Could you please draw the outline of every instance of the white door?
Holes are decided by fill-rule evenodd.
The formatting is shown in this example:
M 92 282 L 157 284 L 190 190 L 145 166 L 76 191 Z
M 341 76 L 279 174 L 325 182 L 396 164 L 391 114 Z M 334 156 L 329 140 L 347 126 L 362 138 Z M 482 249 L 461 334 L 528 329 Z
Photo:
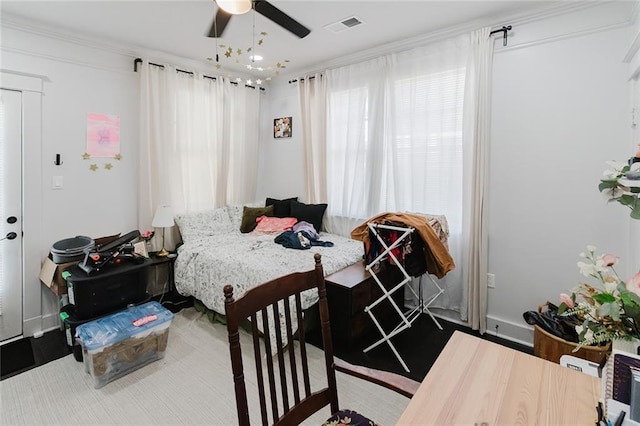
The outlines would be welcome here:
M 0 89 L 0 342 L 18 336 L 22 335 L 22 180 L 22 92 L 13 90 Z

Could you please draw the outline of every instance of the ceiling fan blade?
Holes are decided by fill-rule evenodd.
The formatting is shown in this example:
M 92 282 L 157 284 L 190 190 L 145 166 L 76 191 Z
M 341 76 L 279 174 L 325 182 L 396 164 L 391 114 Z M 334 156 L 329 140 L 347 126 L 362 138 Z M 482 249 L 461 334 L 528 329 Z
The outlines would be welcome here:
M 303 38 L 309 34 L 310 30 L 274 6 L 266 0 L 254 0 L 254 7 L 255 11 L 261 14 L 275 23 L 294 34 L 300 38 Z
M 226 12 L 219 8 L 218 8 L 207 37 L 216 38 L 221 37 L 232 15 Z

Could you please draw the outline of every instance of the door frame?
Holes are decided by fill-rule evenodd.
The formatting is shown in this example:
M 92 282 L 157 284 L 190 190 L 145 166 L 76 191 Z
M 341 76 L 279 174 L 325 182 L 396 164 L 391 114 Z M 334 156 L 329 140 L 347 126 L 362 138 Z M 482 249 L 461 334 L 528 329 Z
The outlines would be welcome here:
M 32 74 L 0 70 L 0 87 L 7 89 L 22 91 L 23 122 L 22 159 L 23 184 L 22 189 L 23 196 L 22 215 L 23 242 L 22 295 L 22 336 L 27 337 L 40 335 L 43 329 L 42 318 L 42 290 L 39 278 L 39 273 L 43 256 L 40 238 L 42 234 L 43 163 L 42 156 L 42 99 L 44 82 L 50 80 L 46 77 Z

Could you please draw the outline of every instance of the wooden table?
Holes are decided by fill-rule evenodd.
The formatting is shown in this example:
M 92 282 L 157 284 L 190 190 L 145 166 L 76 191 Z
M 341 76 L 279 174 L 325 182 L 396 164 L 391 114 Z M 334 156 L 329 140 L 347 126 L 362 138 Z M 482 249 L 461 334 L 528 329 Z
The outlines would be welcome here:
M 545 360 L 460 332 L 456 331 L 430 370 L 399 420 L 398 425 L 593 425 L 596 417 L 596 407 L 600 394 L 600 379 L 577 372 Z

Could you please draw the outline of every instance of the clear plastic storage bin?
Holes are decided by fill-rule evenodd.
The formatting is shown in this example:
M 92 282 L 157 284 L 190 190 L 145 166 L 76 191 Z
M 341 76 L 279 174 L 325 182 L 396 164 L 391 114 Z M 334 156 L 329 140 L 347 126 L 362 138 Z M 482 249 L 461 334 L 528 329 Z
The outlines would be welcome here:
M 78 326 L 76 330 L 76 337 L 82 348 L 83 360 L 85 369 L 94 379 L 94 387 L 99 388 L 112 381 L 156 360 L 163 358 L 167 347 L 169 328 L 174 315 L 157 302 L 153 301 L 139 306 L 132 307 Z

